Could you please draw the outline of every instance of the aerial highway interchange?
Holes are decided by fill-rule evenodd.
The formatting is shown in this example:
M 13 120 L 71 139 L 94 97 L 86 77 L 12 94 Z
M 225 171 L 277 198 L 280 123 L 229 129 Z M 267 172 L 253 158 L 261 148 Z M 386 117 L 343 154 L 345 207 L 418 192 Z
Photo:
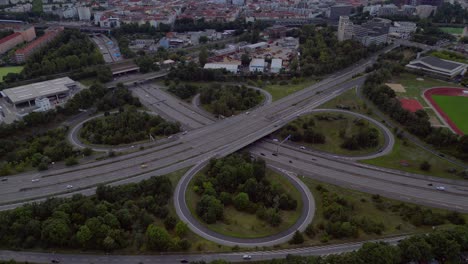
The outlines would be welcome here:
M 93 194 L 97 185 L 102 184 L 116 185 L 139 181 L 157 175 L 162 175 L 193 166 L 179 183 L 174 194 L 176 211 L 182 219 L 187 221 L 194 232 L 208 239 L 212 239 L 220 244 L 250 246 L 261 245 L 270 246 L 276 243 L 286 241 L 297 228 L 303 230 L 313 217 L 314 202 L 309 193 L 302 192 L 303 197 L 308 200 L 300 220 L 283 234 L 265 238 L 260 241 L 241 241 L 211 233 L 205 230 L 184 211 L 184 191 L 190 178 L 209 159 L 222 157 L 247 147 L 251 155 L 265 159 L 268 165 L 291 178 L 300 189 L 300 181 L 293 178 L 307 177 L 361 191 L 380 194 L 387 197 L 407 202 L 464 212 L 468 212 L 468 182 L 457 180 L 450 180 L 431 176 L 419 175 L 356 163 L 355 159 L 305 150 L 286 144 L 279 147 L 279 155 L 273 155 L 278 148 L 277 143 L 266 139 L 262 139 L 297 117 L 311 112 L 323 103 L 340 94 L 363 83 L 365 77 L 352 78 L 363 71 L 375 61 L 377 54 L 311 86 L 275 102 L 268 102 L 250 112 L 219 120 L 214 119 L 193 105 L 182 102 L 148 83 L 140 83 L 131 90 L 142 99 L 143 104 L 152 111 L 169 119 L 179 121 L 188 132 L 151 144 L 143 150 L 69 168 L 22 174 L 12 177 L 5 183 L 0 186 L 0 209 L 5 210 L 14 208 L 28 202 L 40 201 L 52 196 L 61 196 L 68 197 L 78 193 L 89 195 Z M 171 263 L 180 261 L 180 256 L 101 256 L 61 255 L 61 259 L 69 259 L 71 263 L 111 263 L 118 259 L 118 263 L 134 263 L 145 258 L 152 263 Z M 337 253 L 357 249 L 360 243 L 315 248 L 279 251 L 275 252 L 253 252 L 253 256 L 264 258 L 283 257 L 287 254 L 324 254 Z M 394 140 L 388 128 L 374 120 L 384 133 L 386 143 L 383 149 L 362 158 L 371 158 L 387 154 L 391 151 Z M 205 256 L 188 256 L 191 260 L 224 258 L 233 261 L 238 260 L 239 253 Z M 28 260 L 50 258 L 50 253 L 30 253 L 23 256 Z M 0 256 L 3 260 L 12 256 L 16 259 L 22 260 L 15 252 L 3 251 Z M 72 129 L 69 140 L 78 147 L 84 147 L 77 138 Z M 435 189 L 434 185 L 445 185 L 446 191 L 442 192 Z M 393 45 L 383 50 L 387 52 L 398 45 Z M 66 185 L 73 185 L 73 189 L 66 189 Z M 387 239 L 393 243 L 399 239 Z M 32 182 L 33 178 L 41 181 Z M 131 78 L 130 83 L 137 81 Z

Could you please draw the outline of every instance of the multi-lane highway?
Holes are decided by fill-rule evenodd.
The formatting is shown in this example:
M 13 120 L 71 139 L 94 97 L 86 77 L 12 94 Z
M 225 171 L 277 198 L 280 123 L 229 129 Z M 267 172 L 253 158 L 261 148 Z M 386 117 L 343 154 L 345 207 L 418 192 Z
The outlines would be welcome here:
M 98 183 L 109 183 L 116 184 L 136 181 L 156 175 L 160 175 L 169 172 L 193 165 L 204 159 L 217 156 L 223 156 L 242 148 L 271 133 L 283 125 L 298 112 L 314 107 L 354 85 L 362 80 L 354 80 L 341 83 L 365 68 L 368 64 L 363 64 L 345 72 L 342 76 L 338 74 L 293 95 L 253 111 L 248 115 L 238 115 L 192 131 L 173 142 L 135 153 L 120 157 L 88 164 L 79 165 L 73 168 L 52 171 L 22 174 L 11 178 L 0 185 L 0 204 L 9 204 L 21 201 L 29 201 L 46 197 L 52 195 L 80 192 L 90 193 Z M 65 189 L 66 185 L 74 185 L 72 190 Z M 147 164 L 146 170 L 139 167 L 143 163 Z M 39 182 L 30 182 L 34 178 L 40 178 Z
M 252 257 L 251 261 L 257 261 L 284 258 L 290 254 L 307 256 L 337 254 L 353 251 L 359 249 L 364 242 L 356 242 L 352 243 L 339 244 L 323 246 L 267 251 L 237 252 L 227 253 L 197 254 L 169 254 L 147 255 L 107 255 L 85 254 L 61 254 L 49 252 L 42 252 L 5 251 L 7 250 L 0 251 L 0 260 L 7 260 L 14 259 L 18 261 L 27 261 L 35 263 L 50 263 L 52 259 L 61 261 L 59 263 L 74 264 L 131 264 L 147 264 L 151 263 L 172 264 L 181 263 L 181 260 L 194 261 L 204 261 L 209 262 L 219 259 L 223 259 L 232 262 L 241 262 L 250 263 L 248 261 L 243 260 L 243 255 L 247 254 Z M 383 241 L 392 244 L 396 244 L 405 237 L 394 237 L 385 239 L 370 241 L 371 242 Z

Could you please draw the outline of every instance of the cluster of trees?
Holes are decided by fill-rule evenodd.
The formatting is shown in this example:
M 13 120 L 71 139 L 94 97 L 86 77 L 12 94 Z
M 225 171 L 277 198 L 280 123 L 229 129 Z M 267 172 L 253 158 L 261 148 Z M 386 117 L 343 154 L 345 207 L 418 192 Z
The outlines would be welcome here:
M 297 206 L 297 201 L 284 191 L 280 185 L 270 182 L 266 177 L 266 166 L 264 161 L 260 159 L 252 160 L 246 152 L 242 154 L 234 154 L 222 159 L 214 159 L 210 161 L 204 174 L 196 177 L 194 181 L 194 191 L 202 197 L 197 204 L 196 211 L 197 215 L 206 223 L 211 224 L 223 219 L 223 214 L 224 206 L 234 206 L 237 210 L 256 214 L 258 218 L 267 222 L 273 226 L 277 226 L 282 222 L 280 210 L 295 210 Z
M 345 138 L 343 143 L 342 143 L 341 147 L 350 150 L 355 150 L 378 147 L 379 141 L 379 133 L 377 129 L 372 127 L 371 127 L 367 126 L 361 127 L 358 132 L 357 134 Z
M 194 96 L 198 93 L 199 87 L 195 86 L 196 85 L 186 84 L 179 85 L 175 84 L 171 84 L 169 87 L 168 91 L 180 98 L 186 100 L 184 99 L 188 99 Z
M 327 27 L 320 29 L 315 28 L 313 25 L 306 25 L 301 28 L 299 35 L 301 56 L 300 57 L 300 61 L 294 60 L 291 63 L 290 69 L 297 74 L 301 73 L 303 76 L 307 76 L 327 74 L 349 66 L 354 63 L 367 56 L 368 52 L 367 48 L 362 45 L 358 42 L 350 40 L 339 42 L 332 27 Z
M 213 84 L 208 87 L 205 87 L 200 90 L 200 102 L 204 105 L 208 105 L 208 107 L 215 115 L 230 116 L 239 111 L 243 111 L 251 108 L 257 105 L 262 101 L 263 97 L 260 91 L 249 88 L 244 86 L 230 85 Z
M 96 144 L 116 145 L 135 142 L 140 140 L 147 139 L 149 134 L 155 136 L 170 135 L 179 132 L 180 128 L 180 125 L 176 123 L 166 121 L 161 117 L 138 111 L 135 107 L 129 107 L 114 114 L 106 113 L 104 117 L 99 118 L 86 122 L 80 130 L 80 136 L 91 143 Z
M 437 8 L 437 12 L 435 14 L 432 19 L 434 22 L 443 23 L 450 23 L 465 24 L 468 20 L 468 10 L 464 9 L 458 2 L 450 3 L 446 2 Z
M 422 43 L 430 45 L 434 45 L 440 40 L 446 39 L 447 40 L 451 41 L 455 40 L 455 37 L 451 34 L 442 31 L 439 27 L 435 25 L 429 20 L 422 19 L 424 20 L 421 20 L 417 23 L 418 27 L 416 31 L 412 36 L 412 40 L 416 42 Z
M 315 118 L 320 122 L 332 122 L 348 118 L 341 115 L 320 114 L 315 116 L 307 117 L 301 117 L 290 123 L 284 127 L 279 131 L 280 136 L 283 138 L 290 136 L 290 140 L 294 142 L 304 142 L 312 144 L 322 144 L 326 143 L 326 137 L 324 134 L 316 124 L 314 118 Z M 356 119 L 352 122 L 355 126 L 359 127 L 359 131 L 355 134 L 347 136 L 346 133 L 346 128 L 340 130 L 340 136 L 343 141 L 340 147 L 350 150 L 356 150 L 376 147 L 379 143 L 379 133 L 377 129 L 370 126 L 366 120 Z
M 70 115 L 78 113 L 82 109 L 88 109 L 94 107 L 101 111 L 108 111 L 112 109 L 123 107 L 127 105 L 132 105 L 136 107 L 142 107 L 141 103 L 137 97 L 133 97 L 131 93 L 123 84 L 119 83 L 115 89 L 113 90 L 108 89 L 99 83 L 95 83 L 88 89 L 83 89 L 67 102 L 63 108 L 58 108 L 58 112 Z
M 43 133 L 39 133 L 35 135 L 29 135 L 23 138 L 13 136 L 0 139 L 0 160 L 5 161 L 0 164 L 0 175 L 4 176 L 14 173 L 22 172 L 30 166 L 43 170 L 47 169 L 51 162 L 62 161 L 70 157 L 78 155 L 81 151 L 76 151 L 66 140 L 67 128 L 57 128 Z
M 387 56 L 385 61 L 382 61 L 374 68 L 379 69 L 368 75 L 362 89 L 363 94 L 368 98 L 382 111 L 387 114 L 393 119 L 402 125 L 411 133 L 417 136 L 436 147 L 440 148 L 462 159 L 468 159 L 468 134 L 460 137 L 454 134 L 446 128 L 437 128 L 431 127 L 428 114 L 423 110 L 419 110 L 413 113 L 403 108 L 395 93 L 391 88 L 384 84 L 384 82 L 401 73 L 404 69 L 399 61 L 393 61 Z
M 188 229 L 186 225 L 169 214 L 168 203 L 172 194 L 172 183 L 167 177 L 153 177 L 139 183 L 135 183 L 113 187 L 107 186 L 99 186 L 94 196 L 85 196 L 78 194 L 70 198 L 53 198 L 41 203 L 28 204 L 13 210 L 0 212 L 0 219 L 3 224 L 0 228 L 0 245 L 5 248 L 68 248 L 108 250 L 120 249 L 129 247 L 162 251 L 169 250 L 185 250 L 190 248 L 190 242 L 185 239 Z M 163 222 L 164 226 L 154 224 L 157 219 Z
M 148 56 L 142 56 L 135 58 L 135 62 L 140 68 L 140 72 L 145 73 L 153 71 L 157 71 L 160 69 L 159 65 L 155 64 L 155 62 L 152 57 Z
M 381 235 L 385 228 L 384 224 L 366 216 L 356 216 L 356 206 L 339 194 L 328 191 L 325 187 L 319 185 L 315 188 L 319 192 L 323 204 L 322 207 L 322 215 L 327 220 L 316 225 L 310 224 L 305 231 L 306 235 L 312 238 L 319 235 L 322 242 L 327 242 L 331 239 L 346 238 L 358 238 L 361 231 L 367 234 L 374 234 Z
M 78 30 L 71 30 L 67 29 L 61 33 L 58 37 L 36 52 L 28 59 L 22 72 L 23 79 L 33 78 L 45 75 L 53 74 L 80 69 L 86 67 L 105 63 L 99 51 L 86 35 Z
M 220 69 L 203 69 L 197 64 L 191 61 L 187 64 L 181 65 L 180 63 L 176 68 L 172 68 L 168 76 L 169 79 L 177 79 L 185 81 L 213 81 L 222 82 L 226 80 L 226 77 L 227 71 Z

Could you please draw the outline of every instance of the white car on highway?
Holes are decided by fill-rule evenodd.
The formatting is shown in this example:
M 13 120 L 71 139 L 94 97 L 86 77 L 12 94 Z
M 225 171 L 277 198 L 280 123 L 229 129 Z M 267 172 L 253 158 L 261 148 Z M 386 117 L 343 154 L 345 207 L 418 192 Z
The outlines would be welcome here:
M 37 182 L 41 179 L 34 179 L 30 180 L 33 182 Z
M 66 189 L 72 189 L 73 187 L 73 185 L 68 185 L 67 184 Z
M 279 142 L 279 140 L 275 138 L 275 139 L 272 140 L 275 142 Z
M 443 186 L 437 186 L 436 189 L 440 191 L 445 191 L 445 187 Z
M 243 255 L 243 257 L 241 257 L 245 260 L 249 260 L 252 259 L 252 256 L 248 255 Z

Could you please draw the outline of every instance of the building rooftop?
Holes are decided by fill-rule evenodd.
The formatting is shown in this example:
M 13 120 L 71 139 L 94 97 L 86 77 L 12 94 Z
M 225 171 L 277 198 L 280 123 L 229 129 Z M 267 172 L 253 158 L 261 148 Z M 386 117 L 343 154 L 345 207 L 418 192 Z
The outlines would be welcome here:
M 253 67 L 264 67 L 265 65 L 265 59 L 252 59 L 250 63 L 250 66 Z
M 21 35 L 21 33 L 17 32 L 12 34 L 11 34 L 1 39 L 0 40 L 0 44 L 2 44 L 12 39 L 16 38 L 16 37 Z
M 453 70 L 459 67 L 464 64 L 460 63 L 451 61 L 440 59 L 436 57 L 430 56 L 425 57 L 421 58 L 418 60 L 429 65 L 433 67 L 435 67 L 448 70 L 449 71 Z
M 74 83 L 74 81 L 68 77 L 60 78 L 31 84 L 20 86 L 14 88 L 6 89 L 2 91 L 10 100 L 14 104 L 22 103 L 33 100 L 39 97 L 46 97 L 70 91 L 68 90 L 70 89 L 66 86 Z
M 235 64 L 221 63 L 208 63 L 204 65 L 204 69 L 225 69 L 230 70 L 237 71 L 239 64 Z
M 272 59 L 271 63 L 271 67 L 274 68 L 281 68 L 282 66 L 282 60 L 280 59 Z

